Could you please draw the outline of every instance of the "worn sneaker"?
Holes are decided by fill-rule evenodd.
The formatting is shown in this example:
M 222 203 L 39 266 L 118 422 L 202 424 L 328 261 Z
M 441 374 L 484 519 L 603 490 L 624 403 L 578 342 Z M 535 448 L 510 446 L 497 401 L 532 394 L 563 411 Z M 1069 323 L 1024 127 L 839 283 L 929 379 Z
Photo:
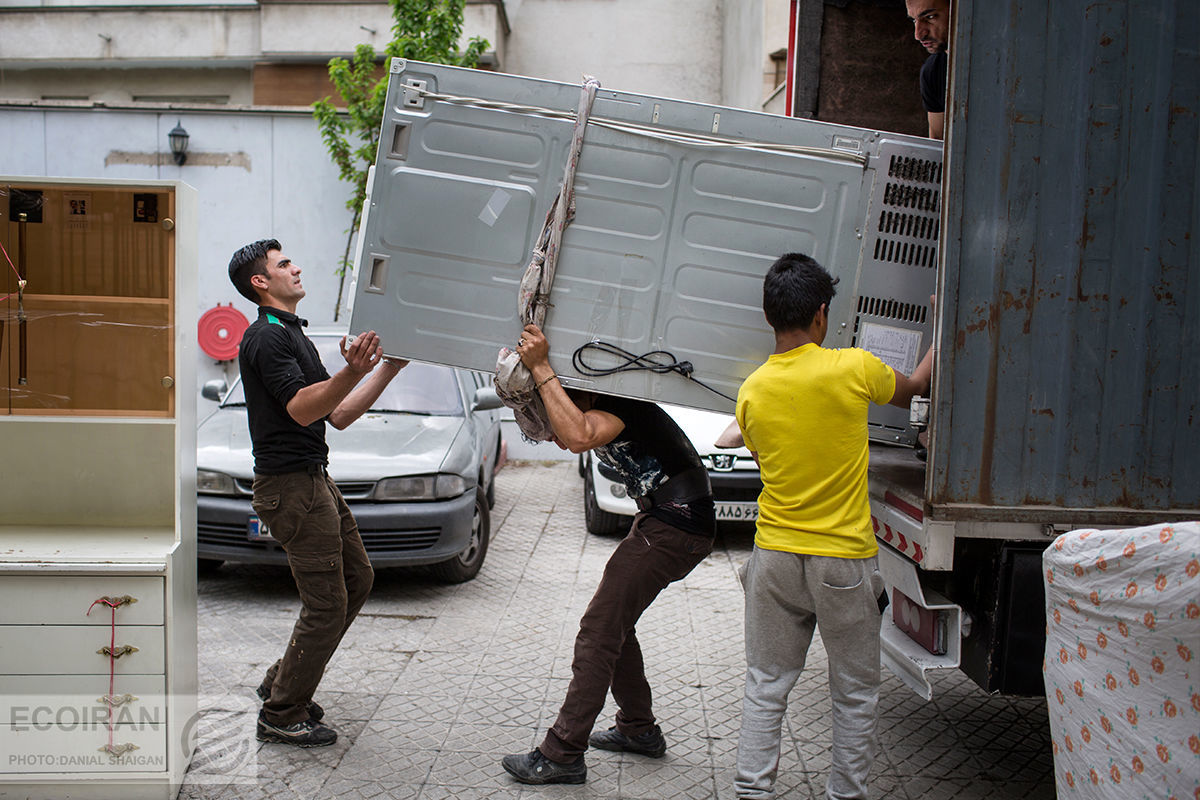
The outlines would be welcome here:
M 659 726 L 655 725 L 652 729 L 634 737 L 628 737 L 617 730 L 615 726 L 605 731 L 594 732 L 589 738 L 589 745 L 599 749 L 621 752 L 629 752 L 643 755 L 653 758 L 662 758 L 666 751 L 666 742 Z
M 306 709 L 308 713 L 309 719 L 315 722 L 319 722 L 324 718 L 325 713 L 322 707 L 314 701 L 310 701 L 307 705 Z M 260 685 L 255 691 L 261 700 L 265 702 L 270 698 L 270 689 Z
M 337 741 L 337 733 L 333 728 L 311 719 L 285 726 L 275 725 L 266 721 L 260 710 L 256 730 L 256 738 L 263 742 L 277 742 L 307 748 L 329 746 Z
M 552 761 L 542 754 L 540 749 L 536 749 L 526 754 L 514 754 L 505 756 L 502 760 L 502 767 L 520 783 L 537 785 L 548 784 L 581 784 L 586 782 L 587 770 L 583 755 L 579 757 L 573 762 L 561 763 Z

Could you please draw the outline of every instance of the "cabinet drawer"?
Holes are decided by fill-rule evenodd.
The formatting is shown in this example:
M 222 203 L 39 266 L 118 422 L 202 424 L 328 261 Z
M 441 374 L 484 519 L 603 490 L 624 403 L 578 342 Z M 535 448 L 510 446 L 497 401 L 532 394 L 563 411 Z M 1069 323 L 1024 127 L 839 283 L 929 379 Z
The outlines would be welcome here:
M 98 675 L 0 675 L 0 724 L 43 726 L 61 720 L 106 724 L 110 718 L 117 723 L 161 723 L 167 721 L 167 699 L 165 693 L 165 677 L 161 675 L 124 675 L 115 677 L 113 690 L 114 696 L 121 699 L 128 695 L 133 698 L 122 702 L 110 711 L 103 698 L 109 693 L 109 674 Z
M 113 621 L 112 609 L 102 603 L 92 604 L 101 597 L 119 598 L 128 595 L 137 601 L 116 608 L 117 625 L 154 625 L 163 623 L 164 579 L 159 577 L 2 575 L 0 579 L 0 625 L 17 624 L 83 625 L 110 626 Z
M 111 661 L 116 674 L 164 674 L 164 628 L 160 626 L 119 625 L 116 630 L 116 649 L 127 645 L 138 649 L 113 660 L 97 651 L 111 645 L 110 629 L 91 626 L 59 625 L 11 625 L 0 628 L 0 674 L 51 675 L 109 675 Z
M 165 772 L 167 768 L 166 746 L 167 742 L 167 729 L 165 724 L 118 724 L 113 727 L 112 740 L 115 745 L 131 744 L 137 747 L 115 758 L 100 749 L 108 745 L 110 733 L 107 725 L 75 723 L 65 720 L 61 723 L 41 724 L 0 724 L 0 753 L 6 754 L 0 762 L 0 773 L 78 773 Z

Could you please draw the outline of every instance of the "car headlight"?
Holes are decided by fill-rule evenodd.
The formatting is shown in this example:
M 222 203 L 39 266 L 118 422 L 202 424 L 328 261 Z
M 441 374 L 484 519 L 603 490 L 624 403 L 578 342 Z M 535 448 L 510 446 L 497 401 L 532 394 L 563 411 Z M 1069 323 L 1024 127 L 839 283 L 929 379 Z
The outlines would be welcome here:
M 453 474 L 437 474 L 418 476 L 389 478 L 381 480 L 377 483 L 373 496 L 375 501 L 408 501 L 445 499 L 460 496 L 467 490 L 467 480 L 461 476 Z
M 236 495 L 237 492 L 233 478 L 223 473 L 204 470 L 197 470 L 197 491 L 204 494 L 223 495 Z

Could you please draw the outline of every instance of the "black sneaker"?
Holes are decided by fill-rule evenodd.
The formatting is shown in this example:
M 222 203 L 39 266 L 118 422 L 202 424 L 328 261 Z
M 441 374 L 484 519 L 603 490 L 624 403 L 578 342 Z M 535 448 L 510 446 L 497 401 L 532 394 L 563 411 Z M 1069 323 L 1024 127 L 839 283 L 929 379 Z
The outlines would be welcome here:
M 309 715 L 309 719 L 315 722 L 319 722 L 324 718 L 325 713 L 322 707 L 314 701 L 310 701 L 307 705 L 306 709 Z M 260 685 L 255 691 L 261 700 L 265 702 L 270 698 L 270 690 Z
M 583 755 L 570 763 L 560 763 L 549 760 L 540 750 L 535 748 L 531 753 L 506 755 L 502 760 L 502 767 L 520 783 L 537 785 L 548 784 L 581 784 L 586 782 L 587 770 Z
M 307 748 L 329 746 L 337 741 L 337 733 L 333 728 L 311 719 L 285 726 L 280 726 L 267 722 L 260 711 L 256 728 L 256 737 L 259 741 L 284 743 Z
M 614 727 L 607 730 L 594 732 L 589 739 L 589 745 L 599 749 L 621 752 L 629 752 L 647 756 L 653 758 L 662 758 L 666 751 L 666 742 L 658 725 L 652 729 L 634 737 L 627 737 Z

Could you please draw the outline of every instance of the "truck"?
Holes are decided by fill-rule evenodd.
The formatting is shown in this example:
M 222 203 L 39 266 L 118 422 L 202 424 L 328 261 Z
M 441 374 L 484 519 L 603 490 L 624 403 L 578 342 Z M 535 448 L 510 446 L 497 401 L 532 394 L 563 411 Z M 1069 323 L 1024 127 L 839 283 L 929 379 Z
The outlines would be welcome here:
M 1196 191 L 1200 70 L 1194 46 L 1200 33 L 1200 5 L 1157 3 L 1147 15 L 1123 0 L 1026 4 L 1013 1 L 954 4 L 934 326 L 935 363 L 932 397 L 912 415 L 927 422 L 928 455 L 921 461 L 917 449 L 872 444 L 869 475 L 872 521 L 880 546 L 880 565 L 893 599 L 882 633 L 885 664 L 926 699 L 932 695 L 931 669 L 958 667 L 989 693 L 1041 695 L 1045 621 L 1041 552 L 1064 530 L 1114 528 L 1200 518 L 1200 329 L 1200 198 Z
M 935 670 L 960 668 L 987 692 L 1040 695 L 1045 628 L 1040 556 L 1058 533 L 1082 527 L 1120 527 L 1200 517 L 1200 360 L 1189 349 L 1200 337 L 1200 200 L 1196 193 L 1200 64 L 1194 55 L 1200 5 L 1182 3 L 1138 11 L 1129 0 L 1073 1 L 1042 5 L 1007 1 L 954 5 L 945 145 L 927 138 L 602 89 L 598 94 L 578 165 L 576 221 L 565 231 L 545 328 L 562 385 L 729 414 L 738 385 L 770 352 L 773 340 L 760 312 L 762 274 L 779 252 L 808 251 L 840 279 L 826 346 L 862 346 L 908 374 L 929 345 L 935 349 L 933 391 L 910 411 L 882 407 L 871 418 L 870 506 L 891 606 L 883 624 L 883 662 L 920 696 L 932 697 Z M 562 174 L 579 86 L 396 59 L 391 63 L 388 102 L 359 245 L 351 328 L 378 330 L 394 355 L 487 371 L 518 332 L 516 288 Z M 594 361 L 617 346 L 634 358 L 665 358 L 653 369 L 628 373 Z

